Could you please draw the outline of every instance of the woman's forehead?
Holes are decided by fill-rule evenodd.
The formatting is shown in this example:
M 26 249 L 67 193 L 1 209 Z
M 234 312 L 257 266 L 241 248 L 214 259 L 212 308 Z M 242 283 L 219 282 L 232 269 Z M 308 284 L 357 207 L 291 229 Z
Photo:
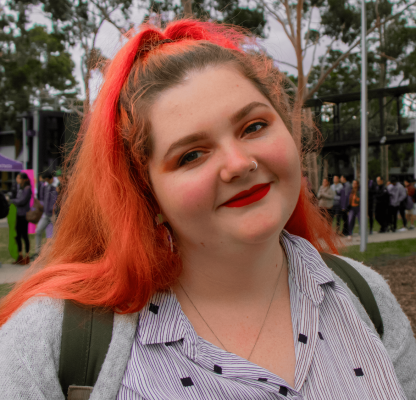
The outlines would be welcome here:
M 266 97 L 256 88 L 252 82 L 241 74 L 237 69 L 230 67 L 210 67 L 202 71 L 192 73 L 184 83 L 167 90 L 163 93 L 150 109 L 150 120 L 152 128 L 152 140 L 158 148 L 160 145 L 165 146 L 186 134 L 205 131 L 222 126 L 227 123 L 232 123 L 231 117 L 246 106 L 253 102 L 264 103 L 269 107 L 273 108 Z

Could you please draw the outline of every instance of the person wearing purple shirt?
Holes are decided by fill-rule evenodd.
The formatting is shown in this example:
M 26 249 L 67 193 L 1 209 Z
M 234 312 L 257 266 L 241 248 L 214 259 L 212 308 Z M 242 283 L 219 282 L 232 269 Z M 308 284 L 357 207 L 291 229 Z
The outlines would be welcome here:
M 46 235 L 47 239 L 52 238 L 52 229 L 50 229 L 52 225 L 51 219 L 53 211 L 54 206 L 57 198 L 57 194 L 55 186 L 53 186 L 53 177 L 51 172 L 45 172 L 43 175 L 43 179 L 48 184 L 44 187 L 43 194 L 44 198 L 43 199 L 44 211 L 42 216 L 38 224 L 37 224 L 35 236 L 36 240 L 36 254 L 39 254 L 41 246 L 42 234 L 46 229 Z

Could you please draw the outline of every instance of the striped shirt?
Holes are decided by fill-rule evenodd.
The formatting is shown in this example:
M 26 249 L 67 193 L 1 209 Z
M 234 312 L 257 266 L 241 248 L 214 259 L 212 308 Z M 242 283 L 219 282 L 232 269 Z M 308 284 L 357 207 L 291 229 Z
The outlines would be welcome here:
M 296 360 L 294 388 L 280 377 L 257 365 L 232 353 L 227 352 L 198 336 L 190 322 L 182 311 L 173 291 L 155 294 L 140 313 L 138 325 L 130 356 L 118 395 L 117 400 L 144 399 L 148 400 L 203 399 L 251 400 L 256 399 L 329 400 L 406 399 L 398 380 L 391 361 L 379 337 L 373 333 L 359 317 L 345 290 L 335 282 L 330 271 L 314 247 L 307 241 L 284 231 L 281 240 L 288 258 L 290 298 Z

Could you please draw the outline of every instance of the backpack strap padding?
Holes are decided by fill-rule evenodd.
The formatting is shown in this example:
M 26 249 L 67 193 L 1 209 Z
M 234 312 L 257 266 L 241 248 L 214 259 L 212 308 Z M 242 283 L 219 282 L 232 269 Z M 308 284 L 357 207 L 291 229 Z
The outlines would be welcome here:
M 330 269 L 343 280 L 351 291 L 357 296 L 374 325 L 381 339 L 383 335 L 384 331 L 383 323 L 377 303 L 369 285 L 356 269 L 347 262 L 336 256 L 326 253 L 321 253 L 321 257 Z
M 59 370 L 58 374 L 63 392 L 67 397 L 69 385 L 93 387 L 97 379 L 109 347 L 111 341 L 113 324 L 113 313 L 102 309 L 89 306 L 78 305 L 71 301 L 65 300 L 60 359 Z

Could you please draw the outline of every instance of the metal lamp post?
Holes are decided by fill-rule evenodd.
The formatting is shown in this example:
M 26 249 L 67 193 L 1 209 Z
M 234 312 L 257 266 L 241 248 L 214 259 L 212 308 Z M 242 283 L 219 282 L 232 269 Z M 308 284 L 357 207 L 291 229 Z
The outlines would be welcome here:
M 360 251 L 365 252 L 367 245 L 367 237 L 368 233 L 367 226 L 368 196 L 368 129 L 367 106 L 367 51 L 366 34 L 367 30 L 366 17 L 366 8 L 365 0 L 362 0 L 361 29 L 361 36 L 362 34 L 361 45 L 362 70 L 361 81 L 361 166 L 361 187 L 360 210 L 360 228 L 361 232 L 360 243 Z

